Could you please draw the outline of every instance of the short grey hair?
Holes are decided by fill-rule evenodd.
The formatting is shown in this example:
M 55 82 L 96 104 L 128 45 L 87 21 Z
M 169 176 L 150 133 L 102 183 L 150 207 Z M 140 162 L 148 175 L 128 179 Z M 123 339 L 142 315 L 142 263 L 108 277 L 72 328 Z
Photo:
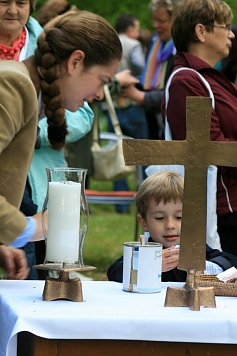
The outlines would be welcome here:
M 167 12 L 168 12 L 170 16 L 173 14 L 174 8 L 175 10 L 177 3 L 180 1 L 178 0 L 151 0 L 149 4 L 149 8 L 151 12 L 158 10 L 156 9 L 160 7 L 161 7 L 165 8 Z

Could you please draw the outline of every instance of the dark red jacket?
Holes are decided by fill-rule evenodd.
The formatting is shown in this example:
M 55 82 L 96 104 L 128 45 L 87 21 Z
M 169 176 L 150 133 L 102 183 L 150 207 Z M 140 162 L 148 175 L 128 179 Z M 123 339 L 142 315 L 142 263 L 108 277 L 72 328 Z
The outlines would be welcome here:
M 195 56 L 188 53 L 181 53 L 176 56 L 174 64 L 174 69 L 181 67 L 188 67 L 197 70 L 209 83 L 214 95 L 215 101 L 215 108 L 212 112 L 211 127 L 210 138 L 214 141 L 237 141 L 237 87 L 225 78 L 226 77 L 205 62 Z M 186 136 L 186 109 L 185 105 L 187 96 L 210 96 L 205 85 L 195 72 L 189 71 L 180 71 L 173 77 L 169 90 L 169 100 L 167 112 L 167 116 L 171 130 L 173 140 L 183 140 Z M 217 214 L 221 216 L 237 210 L 237 168 L 218 167 L 217 188 Z M 163 118 L 164 116 L 164 104 L 162 107 Z

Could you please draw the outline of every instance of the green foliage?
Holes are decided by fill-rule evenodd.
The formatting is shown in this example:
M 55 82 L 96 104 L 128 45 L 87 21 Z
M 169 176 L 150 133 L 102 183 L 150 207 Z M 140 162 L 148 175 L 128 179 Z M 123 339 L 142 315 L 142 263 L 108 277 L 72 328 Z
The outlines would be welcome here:
M 101 1 L 89 0 L 69 0 L 69 3 L 76 5 L 79 9 L 91 11 L 97 13 L 105 18 L 113 24 L 118 16 L 124 13 L 130 13 L 135 15 L 140 20 L 142 28 L 143 27 L 152 29 L 152 26 L 150 17 L 150 13 L 148 7 L 150 0 L 144 0 L 140 1 L 136 0 L 124 0 L 120 1 L 114 0 L 105 0 Z M 232 9 L 234 14 L 234 23 L 237 23 L 237 0 L 226 0 Z M 45 0 L 38 0 L 36 10 L 45 2 Z
M 118 0 L 103 0 L 103 2 L 96 1 L 92 0 L 87 0 L 82 2 L 79 0 L 74 2 L 77 4 L 78 2 L 78 7 L 82 9 L 92 11 L 97 13 L 103 16 L 113 24 L 115 23 L 116 18 L 120 15 L 124 13 L 129 13 L 133 14 L 139 18 L 143 27 L 150 27 L 151 23 L 150 22 L 149 10 L 148 9 L 149 0 L 138 1 L 134 0 L 116 1 Z
M 105 0 L 101 1 L 89 0 L 69 0 L 69 3 L 76 5 L 79 9 L 83 10 L 87 10 L 98 14 L 104 17 L 112 24 L 114 24 L 116 17 L 124 13 L 129 13 L 133 14 L 139 18 L 141 22 L 142 27 L 146 27 L 150 28 L 151 24 L 148 7 L 150 0 L 136 1 L 138 0 L 125 0 L 121 1 L 113 0 Z M 38 0 L 36 10 L 45 2 L 44 0 Z
M 234 17 L 233 23 L 237 24 L 237 4 L 236 0 L 226 0 L 227 4 L 231 7 L 232 11 L 233 11 Z

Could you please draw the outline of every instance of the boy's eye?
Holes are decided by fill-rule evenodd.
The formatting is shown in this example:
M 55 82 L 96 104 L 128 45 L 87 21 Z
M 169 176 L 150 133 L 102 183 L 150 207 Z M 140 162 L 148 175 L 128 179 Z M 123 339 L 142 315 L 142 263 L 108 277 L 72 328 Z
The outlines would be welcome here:
M 177 216 L 176 218 L 177 220 L 181 220 L 182 218 L 182 216 Z
M 165 219 L 163 218 L 165 217 L 156 217 L 155 219 L 160 221 L 161 220 Z

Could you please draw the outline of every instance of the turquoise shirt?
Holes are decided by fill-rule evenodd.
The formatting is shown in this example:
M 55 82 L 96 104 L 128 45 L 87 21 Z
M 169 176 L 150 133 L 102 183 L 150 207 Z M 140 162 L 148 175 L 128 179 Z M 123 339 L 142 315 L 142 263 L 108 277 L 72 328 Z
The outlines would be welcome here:
M 67 166 L 64 154 L 64 149 L 58 150 L 54 150 L 50 145 L 47 136 L 47 120 L 45 118 L 39 121 L 41 144 L 41 149 L 35 149 L 30 168 L 28 176 L 32 192 L 32 198 L 34 203 L 38 205 L 38 211 L 42 210 L 43 205 L 47 190 L 47 183 L 46 168 L 63 167 Z M 69 134 L 67 135 L 66 142 L 73 142 L 78 140 L 91 130 L 94 115 L 89 105 L 85 102 L 83 107 L 73 113 L 66 110 L 66 118 Z

